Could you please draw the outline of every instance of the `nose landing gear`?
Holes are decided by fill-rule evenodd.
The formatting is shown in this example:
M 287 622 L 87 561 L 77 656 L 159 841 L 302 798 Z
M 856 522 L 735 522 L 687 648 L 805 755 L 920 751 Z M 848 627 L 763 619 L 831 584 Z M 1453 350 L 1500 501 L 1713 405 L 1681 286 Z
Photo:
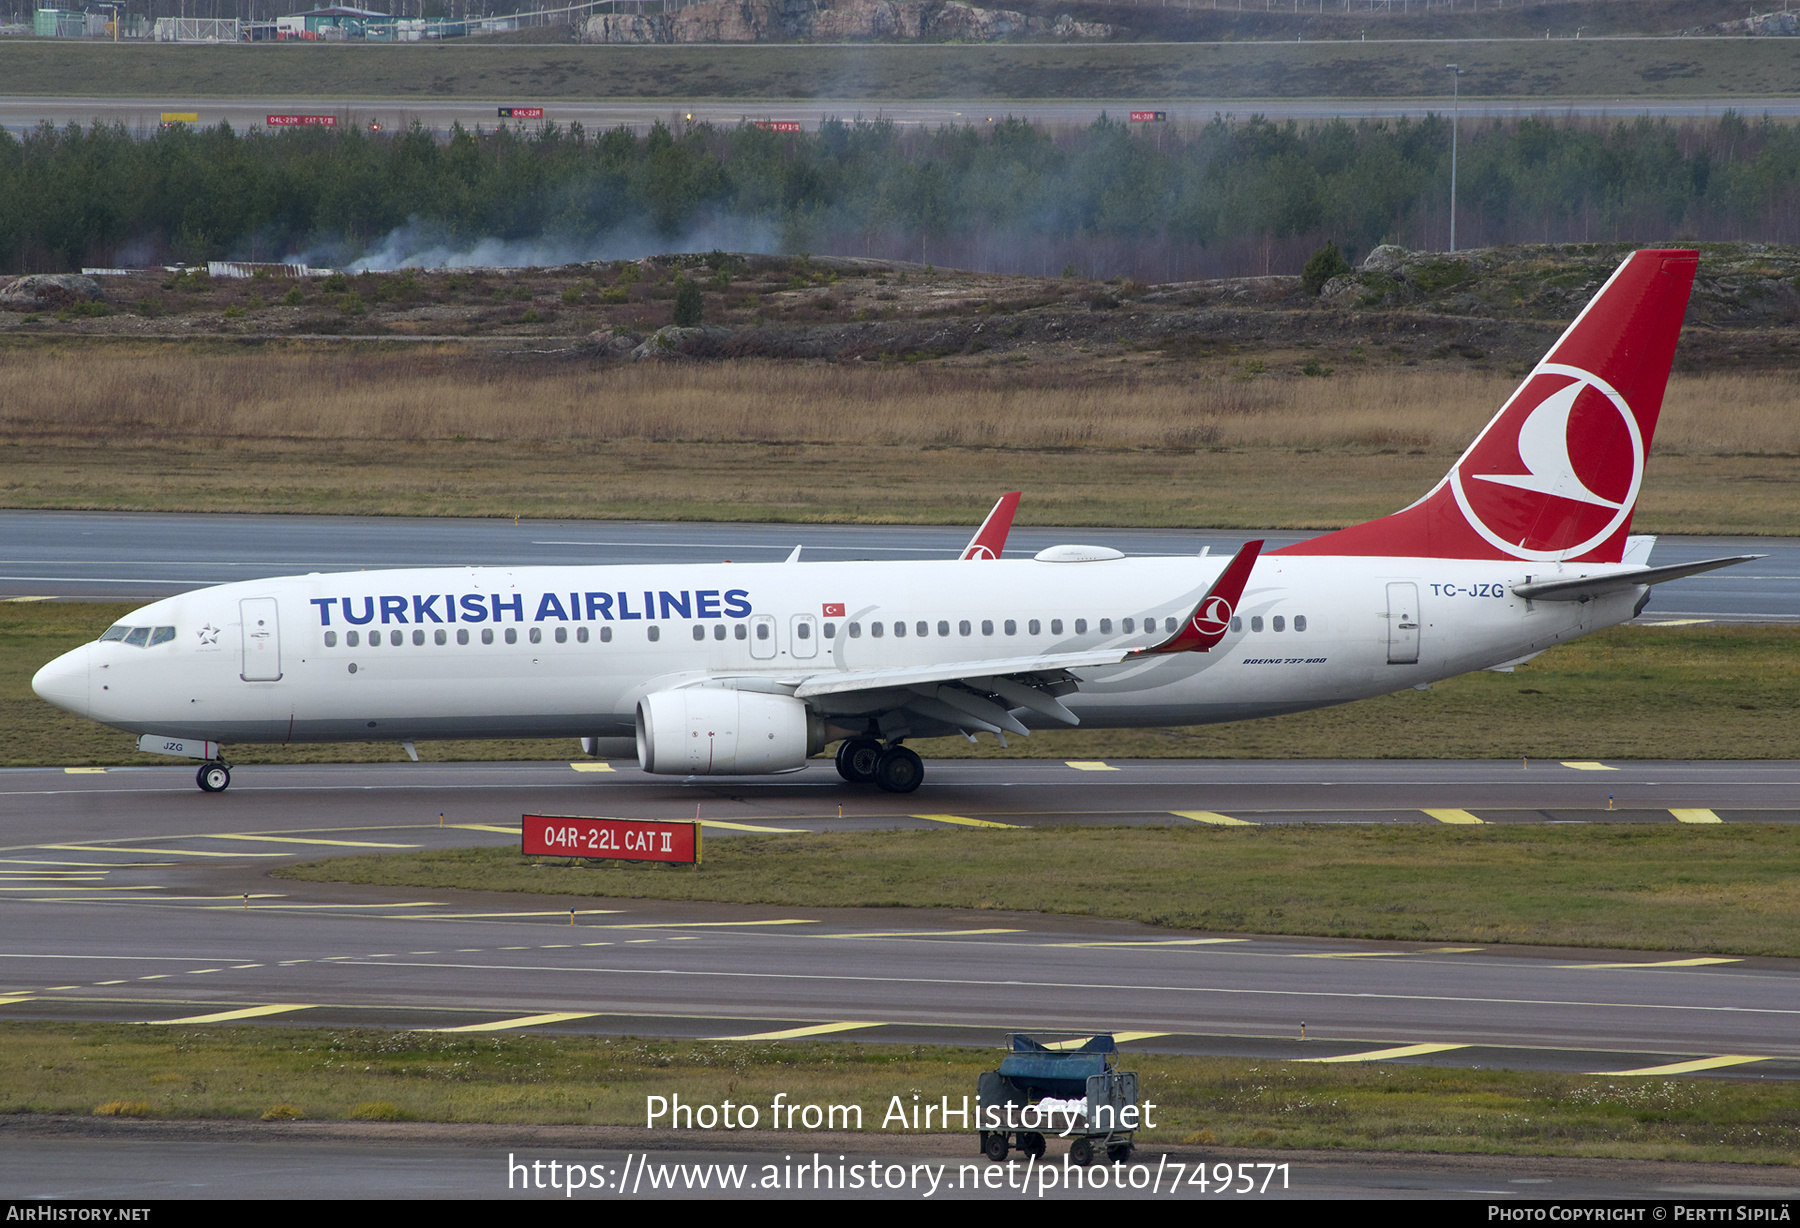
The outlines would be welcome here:
M 222 792 L 229 787 L 231 777 L 229 765 L 220 760 L 203 764 L 199 769 L 196 778 L 199 787 L 203 792 L 214 793 Z

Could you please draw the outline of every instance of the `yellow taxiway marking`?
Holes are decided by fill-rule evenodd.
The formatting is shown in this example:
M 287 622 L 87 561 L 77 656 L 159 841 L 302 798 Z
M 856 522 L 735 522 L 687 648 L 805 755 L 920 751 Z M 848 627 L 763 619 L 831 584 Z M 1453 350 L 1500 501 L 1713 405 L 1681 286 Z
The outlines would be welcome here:
M 852 1021 L 812 1025 L 776 1031 L 712 1038 L 718 1040 L 745 1041 L 760 1041 L 792 1039 L 881 1026 L 879 1022 L 856 1022 Z
M 280 902 L 280 897 L 264 897 L 252 896 L 252 906 L 263 911 L 277 910 L 284 911 L 309 910 L 405 908 L 427 906 L 436 906 L 436 902 L 364 903 L 309 904 Z M 208 905 L 205 910 L 224 911 L 243 907 L 241 900 L 239 904 Z M 408 916 L 400 919 L 413 919 Z M 218 897 L 228 899 L 237 897 Z
M 1737 1065 L 1769 1059 L 1763 1056 L 1739 1055 L 1722 1055 L 1717 1057 L 1698 1059 L 1652 1067 L 1620 1071 L 1605 1071 L 1589 1072 L 1593 1074 L 1616 1076 L 1655 1076 L 1683 1074 Z
M 1671 809 L 1670 812 L 1680 823 L 1709 824 L 1723 823 L 1713 810 L 1705 808 L 1687 808 L 1685 809 Z
M 7 603 L 27 603 L 49 601 L 57 599 L 52 596 L 45 596 L 27 595 L 3 599 L 0 599 Z
M 1567 768 L 1589 771 L 1610 771 L 1619 769 L 1594 761 L 1564 761 L 1561 765 Z
M 1465 809 L 1426 809 L 1422 812 L 1439 823 L 1469 825 L 1482 825 L 1485 821 L 1475 816 Z
M 108 870 L 123 868 L 138 868 L 167 866 L 175 863 L 169 862 L 140 862 L 120 863 L 116 862 L 94 863 L 79 861 L 57 861 L 27 858 L 0 858 L 0 864 L 47 866 L 70 866 Z
M 627 930 L 673 928 L 697 928 L 774 926 L 818 923 L 817 919 L 771 919 L 767 920 L 695 922 L 672 921 L 668 922 L 617 924 L 589 928 L 602 928 L 610 930 Z
M 22 885 L 0 886 L 0 891 L 11 892 L 50 892 L 54 893 L 95 892 L 116 892 L 151 891 L 165 889 L 158 885 L 147 884 L 135 886 L 113 885 L 86 885 L 57 880 L 48 880 L 29 886 Z
M 315 845 L 401 849 L 409 849 L 423 847 L 418 845 L 361 841 L 241 834 L 219 834 L 205 837 L 211 839 Z
M 1198 938 L 1175 940 L 1105 940 L 1048 944 L 1052 946 L 1073 948 L 1084 947 L 1127 948 L 1176 947 L 1233 943 L 1249 941 L 1241 938 Z
M 484 1023 L 430 1030 L 447 1033 L 488 1032 L 536 1026 L 592 1017 L 596 1014 L 592 1012 L 552 1012 Z
M 104 774 L 108 769 L 101 767 L 64 767 L 65 774 Z
M 754 825 L 720 820 L 701 820 L 702 826 L 755 833 L 786 834 L 814 834 L 804 829 L 795 829 Z
M 1065 761 L 1066 765 L 1076 770 L 1089 771 L 1117 771 L 1121 769 L 1107 764 L 1103 761 Z
M 145 1021 L 151 1026 L 203 1024 L 266 1016 L 311 1008 L 309 1004 L 269 1004 L 258 1006 L 174 1019 Z
M 19 1002 L 31 1000 L 33 995 L 28 992 L 9 992 L 0 994 L 0 1005 L 9 1005 Z M 73 989 L 77 987 L 61 987 Z
M 1650 622 L 1640 625 L 1652 627 L 1665 627 L 1704 624 L 1713 620 L 1702 618 L 1686 618 Z
M 287 854 L 275 852 L 205 851 L 162 848 L 157 849 L 113 846 L 86 846 L 65 844 L 44 846 L 54 850 L 97 853 L 104 852 L 154 854 L 176 857 L 212 857 L 221 858 L 244 857 L 281 857 Z
M 1301 1059 L 1305 1061 L 1326 1064 L 1375 1061 L 1417 1056 L 1454 1050 L 1469 1047 L 1467 1044 L 1445 1043 L 1424 1043 L 1323 1058 Z
M 1350 958 L 1402 956 L 1415 953 L 1403 951 L 1360 951 L 1352 952 L 1305 953 L 1292 956 L 1296 958 Z
M 864 932 L 814 935 L 821 938 L 836 939 L 870 939 L 923 937 L 936 938 L 1019 933 L 1024 931 L 1019 929 L 999 928 L 953 931 L 910 931 Z
M 612 773 L 616 770 L 608 763 L 602 762 L 570 762 L 569 766 L 576 772 L 591 773 Z
M 1247 821 L 1230 817 L 1216 812 L 1215 811 L 1182 811 L 1170 812 L 1177 816 L 1207 824 L 1228 826 L 1245 825 L 1258 825 Z
M 951 814 L 918 814 L 911 816 L 920 819 L 973 827 L 990 828 L 1013 828 L 1017 826 L 1008 824 Z
M 550 911 L 506 912 L 480 913 L 440 914 L 424 914 L 402 917 L 398 919 L 478 919 L 511 918 L 554 917 L 566 919 L 569 915 L 569 909 Z M 576 916 L 592 916 L 613 915 L 622 910 L 590 909 L 577 910 Z
M 521 828 L 517 826 L 510 827 L 485 824 L 456 824 L 450 826 L 458 829 L 491 832 L 513 835 L 521 835 Z
M 1569 969 L 1613 969 L 1695 967 L 1742 962 L 1740 958 L 1724 957 L 1694 957 L 1666 961 L 1638 962 L 1597 963 L 1562 965 L 1557 967 Z
M 1093 1035 L 1053 1042 L 1047 1042 L 1043 1045 L 1046 1049 L 1061 1051 L 1078 1050 L 1094 1039 Z M 1157 1038 L 1168 1035 L 1167 1033 L 1138 1031 L 1139 1032 L 1118 1032 L 1111 1034 L 1115 1043 L 1125 1043 L 1138 1040 Z

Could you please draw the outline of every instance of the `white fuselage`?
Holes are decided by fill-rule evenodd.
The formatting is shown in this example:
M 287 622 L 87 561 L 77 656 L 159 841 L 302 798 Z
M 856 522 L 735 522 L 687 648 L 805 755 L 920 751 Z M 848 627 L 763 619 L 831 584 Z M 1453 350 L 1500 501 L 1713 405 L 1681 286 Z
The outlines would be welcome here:
M 890 562 L 407 570 L 314 575 L 231 584 L 158 601 L 121 620 L 124 626 L 175 629 L 161 644 L 113 640 L 84 645 L 45 667 L 33 684 L 52 702 L 126 731 L 224 742 L 632 735 L 636 705 L 647 694 L 705 679 L 771 689 L 831 671 L 952 663 L 1155 644 L 1186 617 L 1227 563 L 1219 556 L 1088 561 Z M 1557 565 L 1436 559 L 1264 555 L 1256 564 L 1230 632 L 1212 649 L 1073 671 L 1081 685 L 1061 700 L 1089 728 L 1204 723 L 1273 715 L 1374 696 L 1525 658 L 1561 641 L 1631 618 L 1641 587 L 1585 602 L 1522 601 L 1508 586 L 1554 573 Z M 864 690 L 806 701 L 827 723 L 882 709 L 882 692 Z M 1028 726 L 1050 723 L 1023 708 L 1014 714 Z

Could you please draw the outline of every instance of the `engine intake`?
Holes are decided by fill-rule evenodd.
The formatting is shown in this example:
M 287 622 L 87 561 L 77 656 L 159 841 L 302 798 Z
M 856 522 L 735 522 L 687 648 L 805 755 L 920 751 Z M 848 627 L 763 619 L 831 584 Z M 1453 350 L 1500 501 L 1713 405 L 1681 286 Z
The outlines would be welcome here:
M 769 774 L 801 769 L 813 744 L 806 703 L 790 696 L 710 687 L 697 687 L 651 693 L 638 702 L 636 713 L 636 741 L 640 767 L 649 773 L 680 775 L 736 775 Z

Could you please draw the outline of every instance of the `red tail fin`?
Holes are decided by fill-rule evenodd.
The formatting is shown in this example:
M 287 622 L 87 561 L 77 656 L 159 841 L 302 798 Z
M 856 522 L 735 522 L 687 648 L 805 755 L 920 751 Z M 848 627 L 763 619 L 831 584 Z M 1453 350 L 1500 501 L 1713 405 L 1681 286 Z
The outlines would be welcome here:
M 1695 272 L 1699 253 L 1685 250 L 1644 250 L 1630 254 L 1439 484 L 1421 501 L 1393 515 L 1272 552 L 1278 554 L 1423 557 L 1617 562 L 1621 558 Z
M 1206 652 L 1221 641 L 1242 598 L 1243 592 L 1264 542 L 1257 540 L 1246 543 L 1231 560 L 1191 613 L 1187 621 L 1172 635 L 1160 643 L 1136 650 L 1132 655 L 1157 654 L 1193 651 Z
M 1005 546 L 1021 494 L 1017 491 L 1003 494 L 958 558 L 964 560 L 998 559 Z

